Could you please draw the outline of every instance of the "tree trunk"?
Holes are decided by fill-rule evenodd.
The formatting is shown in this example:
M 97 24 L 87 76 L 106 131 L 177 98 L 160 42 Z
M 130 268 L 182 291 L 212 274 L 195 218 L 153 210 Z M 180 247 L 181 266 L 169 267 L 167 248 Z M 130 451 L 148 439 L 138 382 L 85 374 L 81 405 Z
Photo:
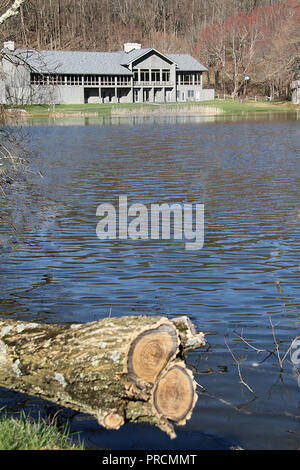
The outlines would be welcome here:
M 197 333 L 187 317 L 180 317 L 170 320 L 159 317 L 137 316 L 109 318 L 90 323 L 65 325 L 28 323 L 10 320 L 0 320 L 0 386 L 38 396 L 64 406 L 95 416 L 100 424 L 109 429 L 118 429 L 126 422 L 149 422 L 159 427 L 172 437 L 176 437 L 172 424 L 183 425 L 191 415 L 197 398 L 195 382 L 192 373 L 185 365 L 184 356 L 187 350 L 205 345 L 204 333 Z
M 21 6 L 25 1 L 26 0 L 15 0 L 13 4 L 10 8 L 8 8 L 6 12 L 0 16 L 0 24 L 4 23 L 7 19 L 18 14 L 18 11 Z

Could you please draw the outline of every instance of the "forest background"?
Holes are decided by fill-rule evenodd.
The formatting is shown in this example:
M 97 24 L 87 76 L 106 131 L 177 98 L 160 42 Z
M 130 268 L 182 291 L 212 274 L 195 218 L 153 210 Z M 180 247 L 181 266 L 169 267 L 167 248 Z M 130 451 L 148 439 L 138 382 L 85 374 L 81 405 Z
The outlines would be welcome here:
M 189 53 L 209 69 L 206 79 L 206 86 L 215 88 L 217 93 L 238 95 L 245 89 L 245 77 L 249 77 L 247 93 L 282 99 L 290 97 L 290 82 L 300 77 L 300 0 L 279 1 L 275 0 L 49 0 L 27 0 L 21 5 L 19 13 L 4 23 L 1 28 L 1 41 L 14 40 L 17 48 L 101 51 L 122 50 L 124 42 L 139 42 L 144 47 L 153 47 L 165 53 Z M 6 11 L 12 0 L 0 0 L 0 12 Z

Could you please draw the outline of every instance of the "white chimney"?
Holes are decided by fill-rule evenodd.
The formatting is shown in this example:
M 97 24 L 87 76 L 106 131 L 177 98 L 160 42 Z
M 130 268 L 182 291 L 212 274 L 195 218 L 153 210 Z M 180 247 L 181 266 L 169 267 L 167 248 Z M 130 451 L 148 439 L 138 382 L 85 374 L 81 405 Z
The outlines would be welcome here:
M 141 44 L 137 43 L 125 43 L 124 46 L 124 52 L 128 53 L 129 52 L 136 49 L 138 50 L 141 49 Z
M 13 52 L 14 52 L 15 48 L 15 44 L 14 41 L 5 41 L 3 45 L 4 49 L 7 49 Z

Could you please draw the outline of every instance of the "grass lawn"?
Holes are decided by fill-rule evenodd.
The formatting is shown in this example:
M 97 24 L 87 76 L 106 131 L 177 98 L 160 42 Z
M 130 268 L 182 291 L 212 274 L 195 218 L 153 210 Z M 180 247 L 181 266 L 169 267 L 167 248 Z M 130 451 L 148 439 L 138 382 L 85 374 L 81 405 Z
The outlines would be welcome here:
M 182 109 L 183 113 L 191 107 L 194 109 L 199 108 L 199 114 L 202 108 L 220 109 L 223 115 L 238 115 L 251 113 L 272 112 L 294 112 L 300 109 L 300 105 L 295 105 L 288 101 L 277 101 L 271 102 L 246 100 L 242 102 L 230 100 L 211 100 L 211 101 L 176 103 L 157 103 L 153 104 L 141 103 L 125 103 L 115 104 L 111 103 L 99 104 L 85 104 L 55 105 L 54 109 L 52 105 L 32 105 L 14 106 L 13 108 L 19 108 L 24 109 L 28 112 L 30 116 L 37 117 L 46 117 L 48 116 L 57 117 L 85 115 L 102 116 L 111 116 L 111 110 L 116 115 L 119 110 L 124 116 L 127 110 L 129 115 L 133 110 L 139 110 L 147 114 L 160 109 L 163 114 L 164 109 L 169 112 L 173 110 L 177 115 Z
M 210 104 L 214 103 L 215 106 L 219 107 L 227 114 L 239 114 L 247 112 L 294 112 L 300 109 L 300 106 L 294 105 L 289 101 L 275 101 L 271 102 L 261 101 L 246 100 L 242 102 L 230 100 L 219 101 L 211 101 Z
M 294 112 L 300 110 L 300 106 L 295 105 L 288 101 L 275 101 L 271 102 L 261 101 L 246 100 L 242 102 L 238 100 L 211 100 L 209 101 L 196 102 L 180 103 L 176 103 L 170 104 L 167 106 L 186 107 L 190 106 L 209 107 L 214 107 L 222 110 L 224 114 L 235 114 L 237 115 L 246 113 L 261 112 Z
M 93 114 L 101 116 L 110 116 L 112 108 L 128 109 L 146 107 L 152 108 L 151 107 L 155 108 L 155 105 L 146 105 L 143 103 L 122 103 L 118 104 L 108 103 L 102 104 L 79 104 L 57 105 L 56 104 L 54 108 L 52 105 L 29 105 L 9 106 L 10 109 L 24 109 L 32 116 L 51 116 L 53 113 L 71 115 L 69 116 L 80 114 Z
M 70 436 L 67 428 L 63 431 L 59 430 L 55 422 L 52 424 L 47 424 L 41 420 L 37 421 L 34 421 L 22 414 L 18 418 L 10 417 L 9 418 L 5 412 L 0 415 L 0 450 L 83 450 L 83 445 L 81 444 L 75 446 L 70 441 Z

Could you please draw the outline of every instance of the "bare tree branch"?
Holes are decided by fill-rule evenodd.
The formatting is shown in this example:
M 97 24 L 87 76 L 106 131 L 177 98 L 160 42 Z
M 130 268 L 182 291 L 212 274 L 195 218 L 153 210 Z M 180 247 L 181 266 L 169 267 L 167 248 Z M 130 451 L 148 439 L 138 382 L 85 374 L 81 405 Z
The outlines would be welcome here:
M 26 0 L 15 0 L 13 4 L 0 18 L 0 24 L 4 23 L 7 19 L 18 14 L 18 11 L 20 7 L 25 1 Z
M 224 340 L 227 348 L 231 355 L 233 359 L 237 365 L 238 372 L 240 380 L 240 383 L 246 387 L 250 392 L 252 392 L 255 397 L 257 397 L 256 393 L 252 390 L 252 389 L 244 380 L 241 373 L 240 362 L 234 355 L 229 346 L 226 340 L 226 338 L 224 335 Z

